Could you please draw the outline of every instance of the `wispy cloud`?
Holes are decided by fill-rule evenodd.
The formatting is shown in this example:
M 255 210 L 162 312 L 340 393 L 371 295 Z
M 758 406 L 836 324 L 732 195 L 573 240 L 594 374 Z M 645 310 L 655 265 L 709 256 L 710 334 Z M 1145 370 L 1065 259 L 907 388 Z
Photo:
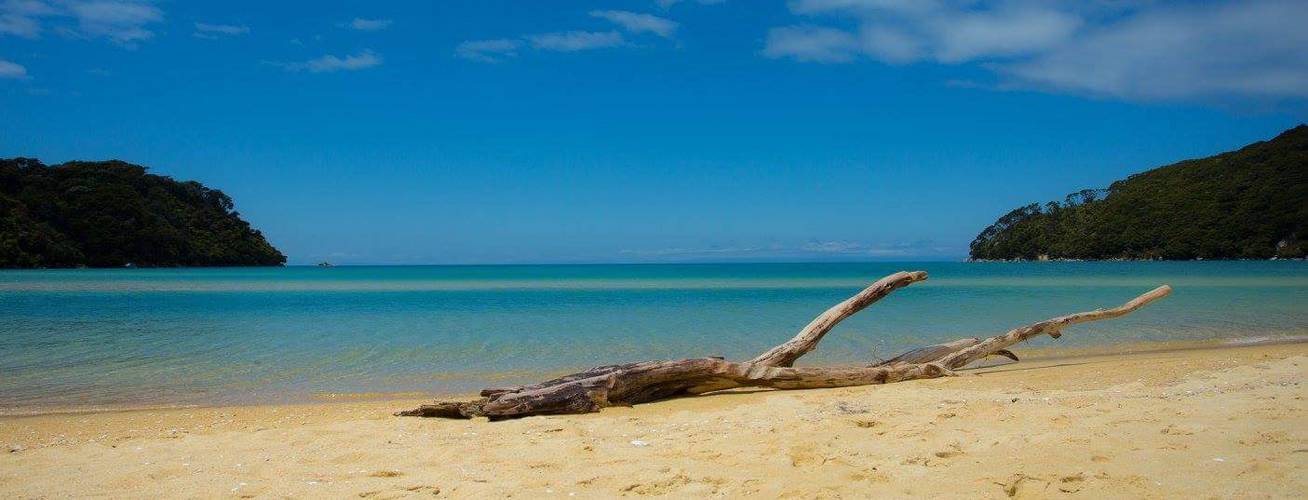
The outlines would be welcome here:
M 347 26 L 352 29 L 362 31 L 377 31 L 387 29 L 393 24 L 393 20 L 389 19 L 377 19 L 355 18 L 345 26 Z
M 763 54 L 768 57 L 777 58 L 790 58 L 805 62 L 837 63 L 853 61 L 859 43 L 854 35 L 838 29 L 804 25 L 770 29 Z
M 0 34 L 16 36 L 27 38 L 35 38 L 41 33 L 41 26 L 37 18 L 54 15 L 56 11 L 53 7 L 41 1 L 31 0 L 4 0 L 0 5 Z
M 24 66 L 5 60 L 0 60 L 0 79 L 25 79 L 29 78 L 26 68 Z
M 1308 98 L 1308 31 L 1299 26 L 1308 16 L 1308 2 L 1288 0 L 1249 0 L 1215 4 L 1181 2 L 1029 2 L 1020 0 L 938 1 L 884 0 L 793 0 L 789 8 L 808 21 L 770 30 L 762 55 L 808 62 L 839 63 L 869 60 L 890 64 L 927 62 L 946 65 L 977 64 L 993 72 L 999 87 L 1033 88 L 1141 100 L 1199 99 L 1224 96 L 1286 98 Z M 830 26 L 815 26 L 813 22 L 835 20 Z
M 124 46 L 134 47 L 136 43 L 153 38 L 154 34 L 146 26 L 163 21 L 163 11 L 148 3 L 131 1 L 98 0 L 71 2 L 66 5 L 77 19 L 79 32 L 90 37 L 103 37 Z
M 628 45 L 621 33 L 614 31 L 599 32 L 583 31 L 567 31 L 526 35 L 520 38 L 506 38 L 463 41 L 456 46 L 454 52 L 456 57 L 484 63 L 497 63 L 509 58 L 517 57 L 520 49 L 524 47 L 544 51 L 571 52 L 618 47 Z
M 514 39 L 492 39 L 488 40 L 476 40 L 463 42 L 456 46 L 455 51 L 456 56 L 466 59 L 482 62 L 493 63 L 498 62 L 506 58 L 516 57 L 519 49 L 523 45 L 522 41 Z
M 622 47 L 636 47 L 641 46 L 629 41 L 622 31 L 637 39 L 641 36 L 647 34 L 670 39 L 680 25 L 674 21 L 653 15 L 620 10 L 595 10 L 588 13 L 592 17 L 605 20 L 618 26 L 621 30 L 594 31 L 588 30 L 572 30 L 530 34 L 514 37 L 464 41 L 455 46 L 455 57 L 481 62 L 494 63 L 518 56 L 519 49 L 526 48 L 539 51 L 573 52 Z
M 149 26 L 164 20 L 163 12 L 151 3 L 143 0 L 63 0 L 52 2 L 37 0 L 4 0 L 0 5 L 0 34 L 32 38 L 39 37 L 44 30 L 47 22 L 53 25 L 53 31 L 72 37 L 89 38 L 104 38 L 126 47 L 135 47 L 139 42 L 151 39 L 154 35 Z
M 534 49 L 567 52 L 571 52 L 623 46 L 626 42 L 620 32 L 614 31 L 597 32 L 589 31 L 567 31 L 529 35 L 524 37 Z
M 1308 98 L 1308 30 L 1302 26 L 1308 17 L 1308 2 L 1255 1 L 1220 4 L 1216 6 L 1187 6 L 1144 11 L 1104 29 L 1078 37 L 1075 41 L 1041 53 L 1034 57 L 997 66 L 1001 75 L 1022 86 L 1149 100 L 1183 99 L 1230 95 L 1269 98 L 1285 97 Z
M 805 47 L 818 46 L 829 47 L 832 52 L 822 62 L 849 61 L 862 56 L 894 64 L 928 60 L 944 63 L 955 63 L 1035 53 L 1055 46 L 1071 38 L 1083 22 L 1076 13 L 1054 9 L 1058 4 L 1007 2 L 919 2 L 888 0 L 800 0 L 791 4 L 792 11 L 806 15 L 849 18 L 859 26 L 854 30 L 805 26 L 776 28 L 772 32 L 793 35 L 786 37 L 770 37 L 764 53 L 780 57 L 807 53 Z M 841 44 L 833 43 L 838 33 Z
M 306 61 L 287 63 L 270 63 L 292 71 L 306 71 L 314 73 L 322 73 L 344 71 L 354 71 L 366 69 L 380 65 L 383 61 L 381 57 L 370 50 L 364 50 L 355 54 L 342 57 L 330 54 Z
M 40 26 L 34 19 L 25 17 L 5 15 L 0 17 L 0 34 L 16 36 L 26 38 L 36 38 L 40 31 Z
M 247 26 L 240 25 L 213 24 L 198 22 L 194 23 L 195 29 L 193 36 L 206 39 L 216 39 L 225 36 L 235 36 L 247 34 L 251 31 Z
M 618 10 L 595 10 L 588 13 L 593 17 L 604 19 L 620 26 L 625 30 L 634 34 L 651 33 L 666 38 L 670 38 L 679 26 L 677 22 L 664 18 L 652 15 Z

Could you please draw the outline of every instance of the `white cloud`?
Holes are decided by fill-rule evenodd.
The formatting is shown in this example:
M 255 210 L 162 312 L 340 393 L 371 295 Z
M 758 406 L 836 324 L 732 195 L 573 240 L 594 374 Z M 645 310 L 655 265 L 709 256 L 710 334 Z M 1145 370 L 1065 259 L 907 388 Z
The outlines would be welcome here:
M 123 45 L 131 47 L 137 42 L 147 40 L 153 37 L 154 33 L 145 27 L 163 20 L 163 12 L 149 3 L 130 1 L 96 0 L 71 2 L 66 5 L 77 20 L 80 32 L 85 35 L 95 37 L 104 37 Z
M 817 20 L 834 22 L 839 28 L 804 24 L 771 29 L 762 54 L 770 57 L 829 63 L 869 59 L 891 64 L 926 62 L 950 65 L 976 63 L 993 71 L 1004 87 L 1032 88 L 1145 100 L 1166 100 L 1223 97 L 1308 98 L 1308 31 L 1301 26 L 1308 17 L 1308 2 L 1291 0 L 1250 0 L 1212 4 L 1188 2 L 1092 2 L 1007 0 L 793 0 L 789 6 L 794 13 Z
M 858 41 L 854 35 L 838 29 L 802 25 L 776 28 L 769 31 L 763 54 L 768 57 L 777 58 L 792 58 L 800 61 L 830 63 L 851 61 L 858 48 Z
M 1072 36 L 1081 23 L 1080 18 L 1071 13 L 1054 10 L 1042 4 L 1015 2 L 948 2 L 885 0 L 799 0 L 791 5 L 796 14 L 848 18 L 858 26 L 845 34 L 859 37 L 861 44 L 845 46 L 839 55 L 830 55 L 828 60 L 850 61 L 862 55 L 895 64 L 929 60 L 944 63 L 955 63 L 1032 53 L 1055 46 Z M 794 46 L 820 42 L 831 37 L 825 30 L 811 29 L 809 35 L 820 39 L 807 43 L 799 32 L 784 42 Z
M 939 34 L 935 44 L 935 56 L 939 61 L 949 63 L 965 61 L 993 56 L 1011 56 L 1042 52 L 1056 46 L 1071 38 L 1082 22 L 1078 16 L 1041 7 L 1028 8 L 1003 8 L 995 11 L 971 13 L 940 21 L 944 24 L 933 29 Z
M 9 15 L 16 15 L 32 17 L 37 17 L 51 15 L 57 11 L 46 2 L 41 0 L 4 0 L 0 5 L 0 12 Z
M 626 11 L 610 10 L 595 10 L 588 13 L 593 17 L 601 18 L 614 23 L 633 34 L 652 33 L 665 38 L 671 37 L 679 25 L 675 21 L 652 15 Z
M 1148 100 L 1202 98 L 1231 95 L 1267 98 L 1291 97 L 1308 99 L 1308 29 L 1303 28 L 1308 16 L 1308 2 L 1259 1 L 1200 8 L 1190 6 L 1143 12 L 1037 56 L 998 66 L 1000 74 L 1024 86 Z
M 634 47 L 619 30 L 596 31 L 572 30 L 522 35 L 518 37 L 463 41 L 454 48 L 454 55 L 461 58 L 488 63 L 494 63 L 518 56 L 519 49 L 526 48 L 539 51 L 574 52 L 617 47 Z M 678 23 L 658 16 L 618 10 L 595 10 L 588 12 L 590 16 L 606 20 L 634 35 L 648 33 L 670 39 L 678 27 Z
M 568 31 L 560 32 L 526 35 L 519 39 L 509 38 L 464 41 L 456 46 L 454 52 L 457 57 L 480 62 L 495 63 L 517 56 L 520 49 L 529 45 L 532 49 L 550 51 L 571 52 L 623 46 L 627 43 L 620 33 L 613 31 L 604 32 Z
M 926 49 L 918 38 L 902 30 L 891 26 L 879 26 L 869 25 L 862 28 L 860 35 L 861 44 L 859 48 L 870 55 L 887 63 L 893 64 L 910 63 L 922 58 Z M 853 54 L 848 54 L 849 58 L 853 59 Z
M 33 38 L 37 37 L 40 31 L 40 26 L 34 19 L 27 17 L 7 15 L 2 15 L 0 18 L 0 34 L 17 36 L 25 38 Z
M 362 31 L 377 31 L 389 28 L 394 21 L 390 19 L 375 19 L 355 18 L 347 25 L 352 29 Z
M 383 61 L 381 57 L 370 50 L 364 50 L 355 54 L 342 57 L 328 54 L 308 61 L 289 63 L 272 63 L 291 71 L 305 71 L 317 73 L 344 71 L 356 71 L 381 65 Z
M 480 40 L 466 41 L 459 44 L 455 49 L 456 56 L 466 59 L 482 62 L 493 63 L 501 61 L 505 58 L 516 57 L 518 49 L 522 46 L 523 42 L 513 39 L 492 39 L 488 40 Z
M 569 52 L 616 47 L 625 45 L 625 41 L 621 34 L 615 31 L 600 32 L 580 31 L 559 32 L 528 35 L 525 38 L 534 49 Z
M 43 2 L 34 0 L 6 0 L 0 3 L 0 34 L 17 36 L 27 38 L 34 38 L 39 35 L 41 28 L 37 18 L 54 14 L 54 9 Z
M 28 79 L 28 74 L 26 69 L 24 66 L 5 60 L 0 60 L 0 78 L 7 79 Z
M 246 26 L 240 25 L 210 24 L 206 23 L 196 22 L 194 25 L 196 30 L 194 36 L 201 38 L 211 39 L 215 39 L 221 36 L 234 36 L 248 34 L 251 30 Z
M 9 35 L 27 38 L 36 38 L 41 33 L 41 26 L 37 18 L 54 15 L 57 11 L 45 2 L 34 0 L 4 0 L 0 5 L 0 35 Z
M 50 22 L 56 32 L 75 37 L 90 38 L 105 38 L 124 46 L 133 47 L 139 42 L 152 38 L 154 34 L 148 26 L 163 21 L 163 12 L 147 1 L 125 0 L 61 0 L 52 2 L 37 0 L 5 0 L 0 6 L 0 35 L 8 35 L 35 38 L 43 31 L 45 22 Z

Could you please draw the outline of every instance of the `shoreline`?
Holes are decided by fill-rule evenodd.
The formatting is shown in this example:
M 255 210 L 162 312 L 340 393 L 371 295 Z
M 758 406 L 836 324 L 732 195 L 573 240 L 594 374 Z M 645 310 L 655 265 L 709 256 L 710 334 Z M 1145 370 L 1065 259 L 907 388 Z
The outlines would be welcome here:
M 1046 262 L 1061 263 L 1108 262 L 1237 262 L 1260 261 L 1307 261 L 1308 257 L 1271 257 L 1269 258 L 1221 258 L 1207 259 L 1203 258 L 1183 259 L 1139 258 L 1080 259 L 1076 258 L 1042 258 L 1030 259 L 1022 258 L 1002 259 L 966 258 L 959 262 L 968 263 L 1042 263 Z
M 345 392 L 317 393 L 284 399 L 280 401 L 220 402 L 213 404 L 187 404 L 162 402 L 155 404 L 108 404 L 81 406 L 54 406 L 0 407 L 0 420 L 12 417 L 30 417 L 52 415 L 81 415 L 124 412 L 265 407 L 310 406 L 375 402 L 407 402 L 440 399 L 476 399 L 476 391 L 449 392 L 401 391 L 353 393 Z M 1160 354 L 1193 350 L 1219 349 L 1302 343 L 1308 343 L 1308 334 L 1291 334 L 1282 336 L 1261 335 L 1257 336 L 1178 341 L 1139 341 L 1083 346 L 1065 346 L 1053 345 L 1021 349 L 1021 363 L 1056 361 L 1091 357 L 1136 354 Z M 970 371 L 1016 364 L 1010 361 L 984 360 L 963 370 Z M 539 373 L 538 378 L 544 380 L 568 374 L 570 369 Z
M 424 400 L 360 401 L 0 417 L 0 485 L 8 497 L 277 496 L 358 496 L 388 498 L 437 492 L 443 496 L 756 496 L 828 497 L 877 495 L 999 498 L 1084 493 L 1094 496 L 1295 496 L 1308 488 L 1308 388 L 1308 343 L 1298 342 L 1051 357 L 969 370 L 967 376 L 847 388 L 785 391 L 744 390 L 606 410 L 596 414 L 536 417 L 499 422 L 392 417 L 391 413 Z

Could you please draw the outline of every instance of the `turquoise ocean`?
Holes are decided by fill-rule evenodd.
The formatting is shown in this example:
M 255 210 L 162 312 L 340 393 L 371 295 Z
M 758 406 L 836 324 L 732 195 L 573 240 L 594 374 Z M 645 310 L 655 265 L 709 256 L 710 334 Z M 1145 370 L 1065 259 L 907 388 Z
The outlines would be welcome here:
M 838 326 L 801 364 L 858 363 L 891 356 L 910 347 L 967 336 L 985 336 L 1056 315 L 1116 305 L 1165 282 L 1176 289 L 1172 296 L 1123 319 L 1073 327 L 1061 340 L 1037 339 L 1033 347 L 1127 346 L 1148 342 L 1215 340 L 1243 342 L 1308 336 L 1308 262 L 1239 262 L 861 263 L 350 267 L 316 268 L 45 270 L 0 271 L 0 413 L 19 413 L 64 408 L 299 402 L 343 395 L 410 393 L 463 393 L 613 362 L 714 355 L 745 359 L 787 339 L 815 315 L 886 274 L 900 270 L 928 270 L 929 281 L 900 290 Z

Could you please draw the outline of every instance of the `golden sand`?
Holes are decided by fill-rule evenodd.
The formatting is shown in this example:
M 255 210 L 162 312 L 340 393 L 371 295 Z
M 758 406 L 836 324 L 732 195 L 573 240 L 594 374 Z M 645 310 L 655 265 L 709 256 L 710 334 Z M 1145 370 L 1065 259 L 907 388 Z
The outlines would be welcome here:
M 391 417 L 390 412 L 415 406 L 421 401 L 351 401 L 306 405 L 124 411 L 0 418 L 0 495 L 7 498 L 122 497 L 508 497 L 548 498 L 665 495 L 675 497 L 1061 497 L 1303 497 L 1308 494 L 1307 343 L 1054 358 L 970 371 L 976 375 L 866 387 L 799 391 L 744 391 L 608 410 L 593 415 L 531 418 L 497 423 Z

